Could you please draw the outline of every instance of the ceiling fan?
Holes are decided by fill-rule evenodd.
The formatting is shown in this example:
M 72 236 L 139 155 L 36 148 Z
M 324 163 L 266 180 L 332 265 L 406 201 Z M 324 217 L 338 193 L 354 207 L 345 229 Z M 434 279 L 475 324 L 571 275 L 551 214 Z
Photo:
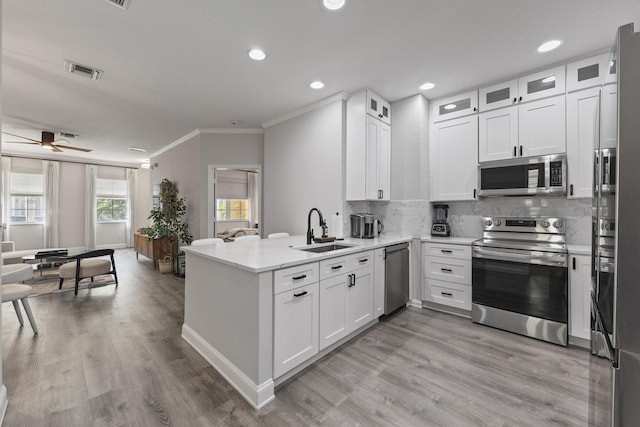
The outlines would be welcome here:
M 50 149 L 53 152 L 63 152 L 62 147 L 66 150 L 73 150 L 85 152 L 91 152 L 92 149 L 77 147 L 71 147 L 69 142 L 63 139 L 54 140 L 54 132 L 42 131 L 41 141 L 6 132 L 1 133 L 24 139 L 29 141 L 5 141 L 9 143 L 39 145 L 44 148 Z

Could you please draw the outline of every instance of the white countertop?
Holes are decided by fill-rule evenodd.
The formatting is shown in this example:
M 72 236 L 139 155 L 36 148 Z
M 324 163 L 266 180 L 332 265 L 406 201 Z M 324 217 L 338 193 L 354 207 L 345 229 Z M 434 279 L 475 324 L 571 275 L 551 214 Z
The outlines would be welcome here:
M 374 249 L 405 242 L 409 242 L 413 239 L 408 236 L 391 236 L 383 235 L 373 239 L 365 239 L 349 238 L 329 243 L 306 245 L 306 236 L 299 235 L 285 238 L 251 240 L 239 243 L 233 242 L 214 245 L 196 246 L 184 246 L 180 248 L 187 253 L 234 266 L 241 269 L 255 273 L 259 273 L 345 255 Z M 352 245 L 352 247 L 321 253 L 308 252 L 296 249 L 315 246 L 334 244 Z
M 426 236 L 421 238 L 422 243 L 423 242 L 442 243 L 453 244 L 466 245 L 470 245 L 473 241 L 481 239 L 478 237 L 444 237 L 430 236 Z

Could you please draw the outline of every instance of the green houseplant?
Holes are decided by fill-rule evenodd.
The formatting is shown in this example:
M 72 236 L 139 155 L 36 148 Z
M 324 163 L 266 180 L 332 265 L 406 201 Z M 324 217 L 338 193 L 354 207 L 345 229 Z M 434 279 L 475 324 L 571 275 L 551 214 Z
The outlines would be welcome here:
M 184 198 L 179 198 L 177 186 L 165 177 L 160 184 L 159 205 L 152 209 L 148 218 L 152 220 L 153 224 L 149 227 L 142 230 L 149 240 L 158 239 L 165 239 L 169 242 L 170 254 L 172 261 L 177 254 L 177 247 L 180 242 L 190 244 L 193 239 L 188 230 L 188 224 L 185 219 L 186 213 L 186 202 Z

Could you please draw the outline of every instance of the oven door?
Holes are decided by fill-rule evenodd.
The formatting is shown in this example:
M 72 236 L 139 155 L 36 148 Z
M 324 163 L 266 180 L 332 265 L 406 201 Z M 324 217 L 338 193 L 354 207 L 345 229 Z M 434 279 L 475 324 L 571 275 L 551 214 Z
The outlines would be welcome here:
M 472 303 L 566 324 L 568 320 L 568 275 L 567 254 L 481 247 L 474 247 L 472 263 Z

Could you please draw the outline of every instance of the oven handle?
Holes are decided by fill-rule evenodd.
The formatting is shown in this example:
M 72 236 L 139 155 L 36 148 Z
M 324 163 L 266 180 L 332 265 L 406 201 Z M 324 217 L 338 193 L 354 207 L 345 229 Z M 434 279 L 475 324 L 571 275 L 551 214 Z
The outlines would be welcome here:
M 568 258 L 566 254 L 548 253 L 536 251 L 523 253 L 519 251 L 515 251 L 493 250 L 482 247 L 473 247 L 473 257 L 478 258 L 491 259 L 501 261 L 506 261 L 519 262 L 529 264 L 545 265 L 563 267 L 568 267 Z

